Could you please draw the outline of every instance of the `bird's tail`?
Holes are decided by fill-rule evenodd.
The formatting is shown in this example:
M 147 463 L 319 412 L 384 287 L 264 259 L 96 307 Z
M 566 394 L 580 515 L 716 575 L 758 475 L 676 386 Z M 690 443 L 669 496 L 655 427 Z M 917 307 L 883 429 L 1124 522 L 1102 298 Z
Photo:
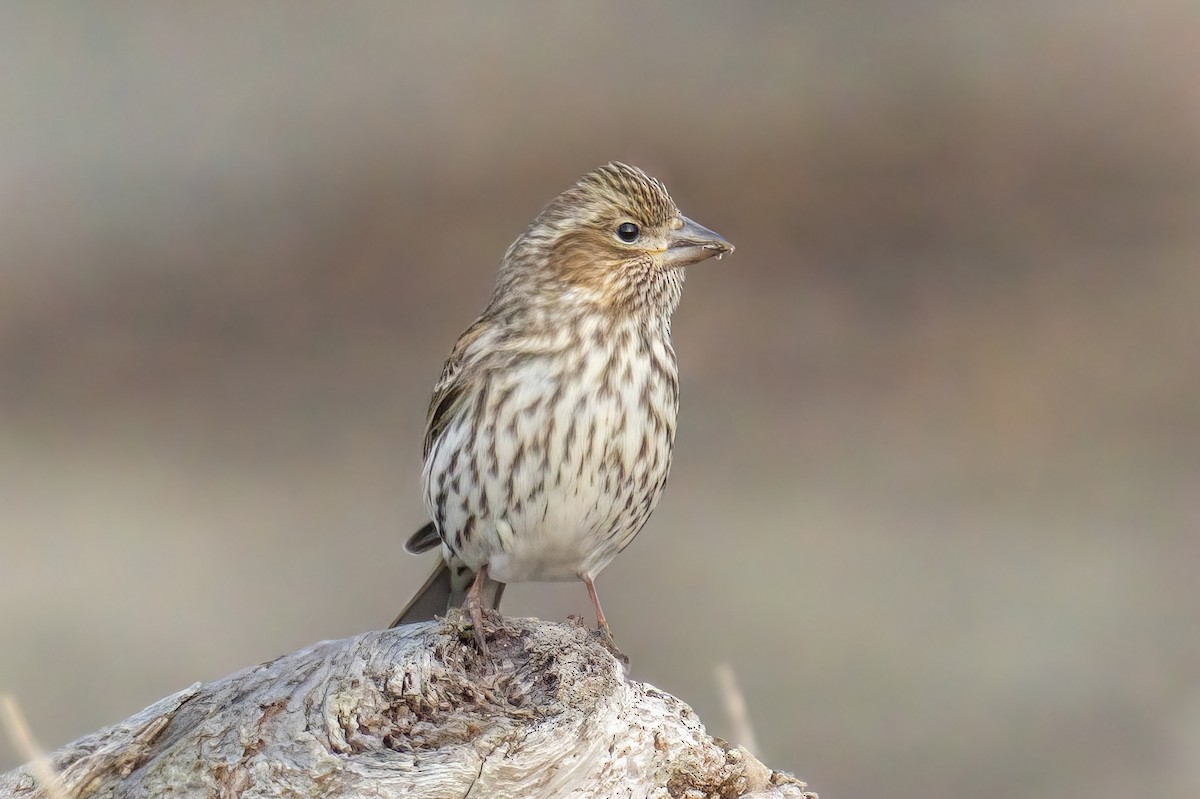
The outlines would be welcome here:
M 477 575 L 455 557 L 448 563 L 440 558 L 434 571 L 389 627 L 433 619 L 446 613 L 451 607 L 461 607 L 466 599 L 466 593 Z M 486 609 L 497 609 L 506 584 L 485 578 L 481 596 L 482 606 Z M 407 548 L 411 551 L 424 551 L 431 548 L 432 544 L 427 545 L 428 530 L 433 528 L 431 524 L 418 531 L 410 540 Z

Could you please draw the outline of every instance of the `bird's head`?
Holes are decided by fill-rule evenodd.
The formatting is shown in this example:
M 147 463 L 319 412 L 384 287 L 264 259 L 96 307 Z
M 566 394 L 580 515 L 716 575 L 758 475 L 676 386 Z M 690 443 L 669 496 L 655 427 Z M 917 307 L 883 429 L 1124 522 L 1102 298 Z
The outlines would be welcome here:
M 675 309 L 683 276 L 683 267 L 733 251 L 733 246 L 721 236 L 682 215 L 662 183 L 636 167 L 614 162 L 592 171 L 552 201 L 511 246 L 502 265 L 498 292 L 507 286 L 530 298 L 553 303 L 571 302 L 616 312 L 664 305 L 667 315 Z

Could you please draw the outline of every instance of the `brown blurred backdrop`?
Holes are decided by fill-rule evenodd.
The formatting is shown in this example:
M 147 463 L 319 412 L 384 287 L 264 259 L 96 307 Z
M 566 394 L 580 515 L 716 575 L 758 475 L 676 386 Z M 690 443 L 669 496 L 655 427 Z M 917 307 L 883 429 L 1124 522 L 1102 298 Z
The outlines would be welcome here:
M 308 644 L 385 625 L 432 565 L 402 553 L 403 538 L 425 519 L 417 490 L 427 394 L 455 337 L 484 305 L 501 252 L 547 200 L 600 162 L 626 159 L 663 178 L 686 213 L 736 242 L 736 256 L 693 269 L 674 331 L 684 382 L 676 465 L 666 497 L 641 537 L 601 578 L 605 607 L 634 673 L 693 704 L 715 734 L 729 733 L 711 669 L 729 660 L 743 682 L 765 761 L 806 777 L 825 799 L 915 794 L 931 797 L 1195 796 L 1200 790 L 1200 321 L 1200 3 L 928 2 L 678 3 L 652 4 L 243 3 L 5 4 L 0 22 L 0 690 L 15 694 L 45 744 L 56 747 L 179 689 Z M 582 586 L 514 586 L 507 610 L 551 619 L 588 611 Z M 0 770 L 18 762 L 0 741 Z

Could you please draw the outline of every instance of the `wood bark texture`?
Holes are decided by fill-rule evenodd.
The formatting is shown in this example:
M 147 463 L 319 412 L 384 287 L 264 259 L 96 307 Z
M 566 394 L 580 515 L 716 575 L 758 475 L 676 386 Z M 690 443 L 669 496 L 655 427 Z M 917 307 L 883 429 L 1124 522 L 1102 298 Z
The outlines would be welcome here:
M 365 799 L 472 797 L 539 799 L 554 797 L 721 797 L 815 797 L 796 779 L 766 767 L 746 751 L 708 736 L 695 713 L 680 700 L 625 677 L 623 667 L 590 631 L 578 625 L 487 615 L 491 661 L 481 658 L 463 615 L 455 610 L 445 621 L 427 622 L 315 645 L 207 684 L 197 684 L 160 701 L 123 722 L 80 739 L 49 758 L 69 797 L 361 797 Z M 0 798 L 61 799 L 43 787 L 28 766 L 0 776 Z

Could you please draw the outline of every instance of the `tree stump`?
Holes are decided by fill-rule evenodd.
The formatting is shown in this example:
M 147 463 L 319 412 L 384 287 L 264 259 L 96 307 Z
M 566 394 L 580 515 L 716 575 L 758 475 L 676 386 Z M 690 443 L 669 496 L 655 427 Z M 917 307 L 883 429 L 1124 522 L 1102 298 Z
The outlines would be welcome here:
M 69 797 L 360 797 L 373 799 L 455 797 L 517 798 L 599 797 L 813 797 L 798 780 L 768 768 L 747 752 L 709 736 L 690 707 L 646 684 L 626 680 L 622 666 L 592 632 L 578 625 L 487 615 L 490 661 L 480 656 L 463 613 L 454 610 L 448 618 L 321 643 L 207 684 L 196 684 L 158 702 L 129 719 L 78 740 L 49 758 Z M 0 797 L 54 799 L 26 765 L 0 777 Z

